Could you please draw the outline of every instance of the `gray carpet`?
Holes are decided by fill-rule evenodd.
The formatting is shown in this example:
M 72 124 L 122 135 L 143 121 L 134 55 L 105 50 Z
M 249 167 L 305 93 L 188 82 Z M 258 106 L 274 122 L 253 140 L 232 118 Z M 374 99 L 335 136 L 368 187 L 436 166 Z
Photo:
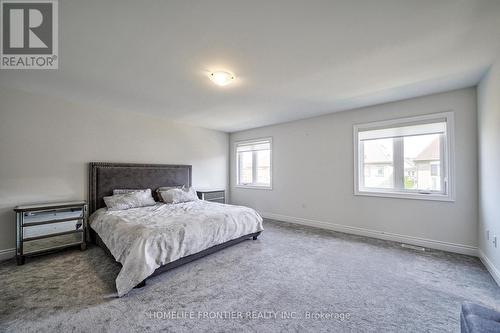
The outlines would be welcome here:
M 126 332 L 130 331 L 219 332 L 325 332 L 329 331 L 344 332 L 458 332 L 460 303 L 467 300 L 498 308 L 500 304 L 500 289 L 477 258 L 436 251 L 425 253 L 404 249 L 394 243 L 276 222 L 266 221 L 265 231 L 257 241 L 247 241 L 148 280 L 147 287 L 133 291 L 121 300 L 115 297 L 114 280 L 120 267 L 99 248 L 91 246 L 87 251 L 69 250 L 28 260 L 25 266 L 16 266 L 13 260 L 0 264 L 0 331 L 74 332 Z

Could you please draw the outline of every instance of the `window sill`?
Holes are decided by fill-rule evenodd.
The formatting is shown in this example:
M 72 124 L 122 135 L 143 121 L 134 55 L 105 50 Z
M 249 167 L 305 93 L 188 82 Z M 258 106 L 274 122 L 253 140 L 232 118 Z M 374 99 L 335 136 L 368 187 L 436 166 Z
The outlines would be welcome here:
M 235 185 L 234 188 L 240 188 L 251 189 L 268 190 L 272 190 L 272 187 L 270 186 L 266 186 L 248 185 Z
M 362 191 L 355 191 L 355 196 L 369 196 L 390 198 L 407 199 L 420 200 L 435 201 L 454 202 L 455 200 L 450 194 L 446 195 L 438 194 L 429 194 L 413 193 L 391 192 L 369 191 L 364 190 Z

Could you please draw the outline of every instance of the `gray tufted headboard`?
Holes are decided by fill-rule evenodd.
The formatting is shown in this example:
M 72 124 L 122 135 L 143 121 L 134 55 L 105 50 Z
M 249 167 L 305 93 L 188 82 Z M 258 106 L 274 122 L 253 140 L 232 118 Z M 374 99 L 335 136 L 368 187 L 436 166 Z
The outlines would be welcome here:
M 146 164 L 114 163 L 90 162 L 89 165 L 89 215 L 100 208 L 105 207 L 103 197 L 112 195 L 113 189 L 144 189 L 149 188 L 154 192 L 158 187 L 167 186 L 192 185 L 192 165 Z

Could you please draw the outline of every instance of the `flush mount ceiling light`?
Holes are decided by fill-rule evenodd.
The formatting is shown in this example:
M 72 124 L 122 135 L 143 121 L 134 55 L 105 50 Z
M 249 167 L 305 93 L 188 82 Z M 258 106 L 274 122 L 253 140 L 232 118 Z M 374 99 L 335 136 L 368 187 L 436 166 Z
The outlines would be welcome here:
M 217 71 L 210 73 L 209 78 L 216 84 L 220 86 L 224 86 L 234 81 L 235 77 L 233 74 L 225 71 Z

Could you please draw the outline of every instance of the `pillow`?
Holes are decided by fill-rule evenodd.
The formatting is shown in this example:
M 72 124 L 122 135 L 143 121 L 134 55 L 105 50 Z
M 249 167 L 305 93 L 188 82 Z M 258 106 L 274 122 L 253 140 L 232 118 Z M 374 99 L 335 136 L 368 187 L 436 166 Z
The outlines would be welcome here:
M 187 188 L 181 188 L 183 189 L 178 188 L 170 189 L 166 191 L 160 191 L 160 196 L 164 203 L 171 204 L 193 201 L 199 200 L 195 190 L 193 187 Z
M 155 205 L 156 203 L 151 194 L 151 190 L 149 189 L 145 191 L 136 191 L 123 194 L 118 194 L 106 197 L 103 198 L 108 210 L 113 211 L 148 206 Z
M 174 186 L 164 187 L 160 187 L 156 190 L 158 191 L 156 192 L 167 191 L 171 189 L 184 189 L 185 191 L 186 187 L 185 185 L 176 185 Z
M 155 198 L 158 201 L 162 202 L 163 200 L 162 195 L 161 197 L 161 192 L 165 192 L 172 189 L 181 189 L 185 190 L 187 186 L 183 185 L 174 185 L 176 186 L 161 187 L 157 188 L 155 192 Z
M 151 189 L 114 189 L 113 191 L 113 195 L 121 194 L 125 194 L 133 192 L 147 192 L 147 191 L 151 192 Z

